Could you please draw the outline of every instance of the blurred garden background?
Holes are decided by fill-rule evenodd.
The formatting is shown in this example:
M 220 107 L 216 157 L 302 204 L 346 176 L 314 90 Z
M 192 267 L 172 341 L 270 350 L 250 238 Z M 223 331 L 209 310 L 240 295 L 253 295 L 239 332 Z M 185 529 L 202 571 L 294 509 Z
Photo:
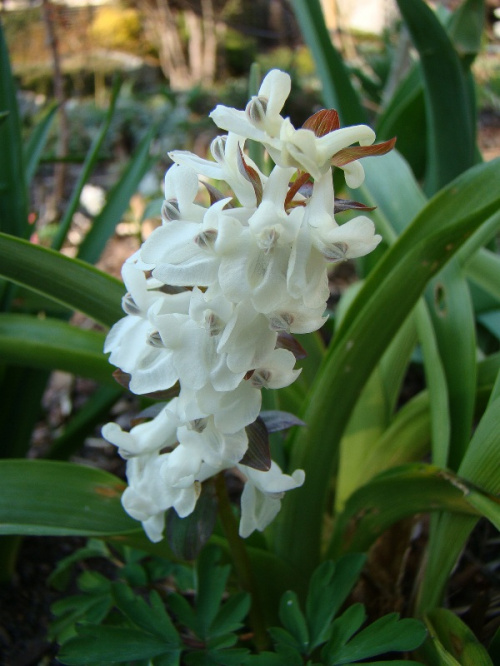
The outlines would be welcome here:
M 274 67 L 291 72 L 294 87 L 285 111 L 297 127 L 324 103 L 314 61 L 304 41 L 292 4 L 287 0 L 144 0 L 129 2 L 71 0 L 56 2 L 26 2 L 22 0 L 2 1 L 2 23 L 19 92 L 20 111 L 26 136 L 55 101 L 59 105 L 31 194 L 34 228 L 42 241 L 54 232 L 85 156 L 105 117 L 111 98 L 113 81 L 121 80 L 122 84 L 116 107 L 99 156 L 99 164 L 83 192 L 82 207 L 75 216 L 72 240 L 77 243 L 80 226 L 85 234 L 91 218 L 104 203 L 105 193 L 118 178 L 127 158 L 133 154 L 148 131 L 154 128 L 150 153 L 156 158 L 117 231 L 138 233 L 148 201 L 160 195 L 162 178 L 168 163 L 167 150 L 182 148 L 204 155 L 216 131 L 207 114 L 219 102 L 242 108 L 248 96 L 248 76 L 252 63 L 258 63 L 262 74 Z M 323 0 L 322 6 L 329 33 L 349 69 L 372 123 L 384 108 L 396 87 L 409 71 L 414 55 L 408 33 L 402 29 L 396 3 L 391 0 Z M 494 157 L 499 152 L 500 70 L 500 26 L 496 0 L 486 1 L 485 29 L 481 50 L 474 64 L 479 110 L 480 144 L 485 160 Z M 434 4 L 441 8 L 443 15 L 461 5 L 459 0 Z
M 430 126 L 439 125 L 439 114 L 428 113 L 436 99 L 436 80 L 425 91 L 412 35 L 392 0 L 321 0 L 324 21 L 331 41 L 342 59 L 327 72 L 299 15 L 308 0 L 0 0 L 0 19 L 7 50 L 1 51 L 2 95 L 10 94 L 8 57 L 16 88 L 0 120 L 18 118 L 20 141 L 9 130 L 0 136 L 1 230 L 31 243 L 80 259 L 119 279 L 122 264 L 161 223 L 163 176 L 171 163 L 167 152 L 183 148 L 206 158 L 211 141 L 219 132 L 207 114 L 219 103 L 242 109 L 258 88 L 257 80 L 274 67 L 291 73 L 293 89 L 283 112 L 298 128 L 315 110 L 334 105 L 323 81 L 334 71 L 345 71 L 360 102 L 349 101 L 350 88 L 337 94 L 344 125 L 367 121 L 377 131 L 377 142 L 397 137 L 397 148 L 413 172 L 406 174 L 398 161 L 396 170 L 387 172 L 409 190 L 388 189 L 370 173 L 380 193 L 371 200 L 398 232 L 384 236 L 384 253 L 427 201 L 418 186 L 430 197 L 481 161 L 489 162 L 500 155 L 500 9 L 496 0 L 428 2 L 453 45 L 457 80 L 443 86 L 443 101 L 456 83 L 465 95 L 457 102 L 457 119 L 466 116 L 463 100 L 475 100 L 470 122 L 476 127 L 463 142 L 478 146 L 459 164 L 454 151 L 458 140 L 448 154 L 441 143 L 434 152 Z M 1 351 L 13 364 L 2 366 L 3 387 L 0 421 L 4 426 L 3 458 L 68 460 L 108 471 L 124 479 L 124 464 L 114 448 L 100 437 L 100 426 L 109 418 L 126 427 L 144 404 L 113 380 L 102 350 L 105 329 L 119 318 L 122 286 L 111 282 L 100 306 L 77 300 L 78 275 L 70 271 L 67 292 L 50 284 L 49 260 L 40 256 L 48 289 L 37 292 L 37 265 L 25 279 L 9 266 L 4 274 L 15 288 L 1 280 Z M 85 546 L 86 538 L 27 537 L 21 543 L 15 530 L 18 524 L 1 533 L 0 564 L 7 584 L 0 591 L 0 644 L 6 655 L 5 666 L 57 664 L 53 639 L 62 642 L 60 626 L 47 638 L 51 603 L 61 596 L 62 585 L 47 586 L 47 579 L 58 560 Z M 460 568 L 454 572 L 451 607 L 466 619 L 484 645 L 496 632 L 496 654 L 500 654 L 500 589 L 498 584 L 498 535 L 486 520 L 480 522 Z M 473 332 L 469 361 L 479 366 L 477 387 L 473 373 L 465 411 L 458 400 L 451 408 L 454 416 L 468 410 L 469 426 L 481 418 L 500 366 L 500 321 L 498 308 L 498 240 L 490 233 L 486 252 L 494 265 L 490 273 L 478 262 L 472 275 L 482 288 L 472 288 L 473 306 L 468 324 Z M 408 525 L 398 526 L 372 557 L 372 570 L 357 593 L 368 604 L 371 619 L 395 608 L 405 613 L 408 603 L 401 580 L 418 579 L 418 560 L 425 548 L 427 534 L 414 536 Z M 389 413 L 428 390 L 421 348 L 415 349 L 417 334 L 406 349 Z M 322 336 L 322 354 L 331 338 L 337 303 L 349 285 L 368 275 L 383 253 L 355 267 L 351 261 L 337 265 L 331 274 L 330 322 Z M 407 459 L 394 447 L 396 463 L 427 460 L 457 471 L 461 452 L 454 460 L 430 456 L 430 424 Z M 361 470 L 358 480 L 347 462 L 344 471 L 344 496 L 324 522 L 329 535 L 335 511 L 343 511 L 342 502 L 371 476 L 372 469 Z M 471 210 L 482 216 L 481 201 L 497 211 L 494 189 L 479 175 L 471 186 Z M 456 328 L 438 342 L 451 350 L 446 362 L 446 382 L 452 387 Z M 309 396 L 321 354 L 312 346 L 312 367 L 300 390 Z M 107 575 L 118 560 L 102 547 L 106 561 L 96 568 Z M 439 162 L 447 167 L 432 183 L 432 164 Z M 24 534 L 54 534 L 28 526 L 18 532 Z M 71 315 L 72 335 L 81 330 L 81 338 L 71 338 L 65 327 Z M 372 184 L 362 193 L 370 198 L 378 190 Z M 69 265 L 61 264 L 53 274 L 61 276 Z M 373 465 L 377 472 L 391 466 L 385 462 Z M 459 136 L 455 122 L 449 136 Z M 383 460 L 384 438 L 377 452 Z M 435 206 L 436 220 L 444 220 Z M 398 580 L 396 592 L 389 581 Z

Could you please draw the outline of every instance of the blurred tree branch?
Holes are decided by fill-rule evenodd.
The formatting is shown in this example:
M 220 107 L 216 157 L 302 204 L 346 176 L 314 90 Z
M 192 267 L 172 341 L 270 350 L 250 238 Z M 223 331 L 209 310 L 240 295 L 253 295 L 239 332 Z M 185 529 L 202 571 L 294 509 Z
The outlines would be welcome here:
M 198 84 L 210 85 L 215 80 L 217 61 L 217 44 L 225 28 L 223 23 L 220 19 L 227 2 L 214 3 L 214 0 L 201 0 L 197 2 L 173 2 L 169 0 L 137 0 L 136 4 L 144 15 L 148 39 L 157 46 L 162 70 L 169 81 L 172 89 L 186 89 Z

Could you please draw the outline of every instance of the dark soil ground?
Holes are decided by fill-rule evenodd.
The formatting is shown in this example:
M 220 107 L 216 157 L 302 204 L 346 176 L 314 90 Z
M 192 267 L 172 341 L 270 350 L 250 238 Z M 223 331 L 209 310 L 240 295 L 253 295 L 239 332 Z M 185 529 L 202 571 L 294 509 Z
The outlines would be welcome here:
M 23 540 L 20 546 L 15 575 L 10 583 L 0 587 L 0 666 L 52 666 L 60 663 L 56 658 L 57 647 L 47 642 L 46 635 L 51 616 L 50 605 L 62 595 L 47 585 L 47 579 L 57 562 L 84 544 L 84 539 L 68 538 L 30 537 Z M 448 603 L 472 628 L 481 641 L 487 644 L 500 624 L 500 563 L 498 559 L 499 534 L 487 523 L 480 521 L 451 580 L 448 593 Z M 424 518 L 411 526 L 416 535 L 405 553 L 396 553 L 390 539 L 382 539 L 374 550 L 367 571 L 356 591 L 356 598 L 366 603 L 369 611 L 374 617 L 392 610 L 404 611 L 419 565 L 425 539 L 426 523 Z M 44 398 L 46 417 L 38 425 L 33 438 L 33 457 L 40 456 L 60 423 L 80 405 L 94 388 L 93 384 L 85 380 L 76 380 L 62 373 L 55 373 Z M 105 443 L 96 431 L 75 460 L 100 467 L 123 476 L 123 463 L 116 454 L 114 447 Z M 122 263 L 139 245 L 139 237 L 123 232 L 110 241 L 99 266 L 118 277 Z M 500 154 L 500 117 L 497 113 L 483 114 L 480 144 L 484 156 L 487 161 Z M 110 418 L 126 421 L 135 408 L 134 401 L 122 400 Z M 347 272 L 340 281 L 350 282 L 351 277 Z M 337 280 L 334 286 L 335 292 L 340 286 Z M 410 378 L 410 382 L 419 382 L 419 378 Z

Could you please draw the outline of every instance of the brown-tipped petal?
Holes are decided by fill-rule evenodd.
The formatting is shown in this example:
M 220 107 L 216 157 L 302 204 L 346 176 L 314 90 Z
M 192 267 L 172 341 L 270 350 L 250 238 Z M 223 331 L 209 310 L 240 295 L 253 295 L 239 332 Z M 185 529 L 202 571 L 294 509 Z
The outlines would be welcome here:
M 341 150 L 332 157 L 332 166 L 342 167 L 360 158 L 371 156 L 381 156 L 391 151 L 396 143 L 396 137 L 392 139 L 378 144 L 367 146 L 352 146 Z
M 300 171 L 297 176 L 294 182 L 292 183 L 285 199 L 284 207 L 286 211 L 291 204 L 294 197 L 298 192 L 302 192 L 302 188 L 309 182 L 311 177 L 309 173 Z M 312 189 L 311 192 L 312 195 Z
M 306 129 L 312 130 L 317 137 L 321 137 L 340 128 L 340 123 L 337 111 L 333 109 L 323 109 L 310 116 L 305 122 L 302 127 Z
M 241 174 L 251 183 L 255 193 L 257 205 L 258 207 L 262 201 L 263 191 L 263 186 L 259 176 L 257 172 L 245 162 L 243 153 L 240 147 L 238 145 L 238 167 Z
M 375 210 L 376 206 L 371 207 L 355 201 L 351 200 L 347 200 L 335 197 L 334 213 L 340 213 L 348 210 L 371 211 Z

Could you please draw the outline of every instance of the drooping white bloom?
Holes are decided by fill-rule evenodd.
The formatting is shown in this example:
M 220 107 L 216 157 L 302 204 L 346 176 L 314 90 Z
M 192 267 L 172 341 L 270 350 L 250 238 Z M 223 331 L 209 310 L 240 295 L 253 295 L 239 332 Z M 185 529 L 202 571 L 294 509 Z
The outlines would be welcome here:
M 281 501 L 285 492 L 303 485 L 305 478 L 304 470 L 296 470 L 291 476 L 283 474 L 279 466 L 273 462 L 269 471 L 264 472 L 253 469 L 243 465 L 238 465 L 238 469 L 244 474 L 247 479 L 241 498 L 241 518 L 239 532 L 241 537 L 246 538 L 255 530 L 262 531 L 275 517 L 281 508 Z
M 150 420 L 137 424 L 128 433 L 112 422 L 103 427 L 103 434 L 127 461 L 128 487 L 121 500 L 126 511 L 141 523 L 151 541 L 162 539 L 165 513 L 172 508 L 182 518 L 193 512 L 204 481 L 236 465 L 247 481 L 241 499 L 240 534 L 245 537 L 256 530 L 262 530 L 276 517 L 284 493 L 305 483 L 302 469 L 286 475 L 273 461 L 268 472 L 251 468 L 252 426 L 261 411 L 262 391 L 290 386 L 301 372 L 295 368 L 295 353 L 300 356 L 301 349 L 291 336 L 320 329 L 329 297 L 327 263 L 363 256 L 374 249 L 381 240 L 368 217 L 359 216 L 340 226 L 334 216 L 335 203 L 331 166 L 343 168 L 348 186 L 359 186 L 365 176 L 358 157 L 392 148 L 391 142 L 370 148 L 376 135 L 365 124 L 341 129 L 336 111 L 319 111 L 297 130 L 281 112 L 291 89 L 290 76 L 276 69 L 266 76 L 257 95 L 250 100 L 243 112 L 220 105 L 210 114 L 218 126 L 229 133 L 211 142 L 211 161 L 181 150 L 169 154 L 175 164 L 166 172 L 162 224 L 123 266 L 123 278 L 128 291 L 122 302 L 126 316 L 111 329 L 104 348 L 113 363 L 130 376 L 130 389 L 139 395 L 179 387 L 179 393 Z M 246 138 L 259 142 L 276 164 L 266 176 L 244 152 Z M 206 183 L 210 205 L 200 204 L 200 177 L 218 180 L 222 192 Z

